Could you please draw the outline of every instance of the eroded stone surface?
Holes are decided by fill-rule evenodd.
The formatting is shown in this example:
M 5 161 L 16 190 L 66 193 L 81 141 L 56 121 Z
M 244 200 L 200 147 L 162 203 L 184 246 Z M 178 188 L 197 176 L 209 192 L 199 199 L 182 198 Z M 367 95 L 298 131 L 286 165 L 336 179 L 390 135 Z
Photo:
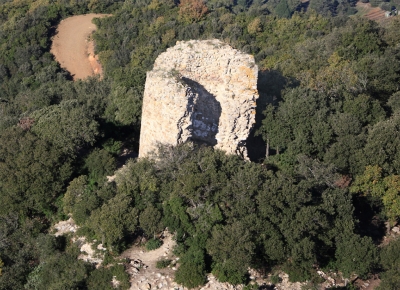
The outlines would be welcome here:
M 156 148 L 157 143 L 176 145 L 191 140 L 195 142 L 204 143 L 214 146 L 231 154 L 239 154 L 247 157 L 245 142 L 255 121 L 255 109 L 258 96 L 257 87 L 258 68 L 255 64 L 253 56 L 241 52 L 218 40 L 193 41 L 177 42 L 176 46 L 170 48 L 156 59 L 153 70 L 147 73 L 143 103 L 140 148 L 139 157 L 145 156 Z

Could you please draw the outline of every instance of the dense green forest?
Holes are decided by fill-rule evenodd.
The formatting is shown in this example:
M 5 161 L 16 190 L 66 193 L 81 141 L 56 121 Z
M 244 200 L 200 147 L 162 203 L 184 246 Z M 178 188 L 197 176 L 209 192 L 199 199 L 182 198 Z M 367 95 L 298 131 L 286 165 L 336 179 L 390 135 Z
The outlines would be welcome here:
M 267 273 L 279 269 L 288 273 L 291 281 L 309 281 L 311 286 L 321 281 L 316 273 L 318 269 L 339 271 L 347 278 L 354 274 L 364 278 L 378 274 L 382 280 L 380 289 L 400 289 L 400 238 L 381 248 L 387 225 L 396 226 L 400 216 L 400 18 L 394 17 L 383 25 L 351 15 L 356 12 L 352 1 L 311 0 L 305 13 L 302 2 L 294 0 L 271 1 L 185 0 L 130 0 L 122 1 L 100 0 L 0 0 L 0 289 L 111 289 L 110 281 L 114 275 L 121 281 L 121 290 L 129 287 L 124 267 L 113 260 L 139 236 L 146 236 L 153 247 L 159 234 L 166 226 L 175 236 L 177 247 L 173 250 L 181 259 L 181 266 L 176 273 L 176 281 L 188 287 L 195 287 L 206 282 L 206 273 L 212 272 L 221 281 L 248 284 L 247 267 L 253 267 Z M 118 158 L 125 147 L 137 152 L 140 130 L 141 104 L 146 74 L 159 54 L 180 40 L 218 38 L 238 49 L 254 55 L 259 68 L 257 123 L 249 142 L 250 162 L 211 148 L 188 143 L 177 147 L 161 146 L 153 159 L 130 160 L 112 183 L 105 179 L 121 165 Z M 61 68 L 49 51 L 56 25 L 64 18 L 89 12 L 113 13 L 113 16 L 94 20 L 98 28 L 93 37 L 104 69 L 104 77 L 73 82 L 70 74 Z M 50 228 L 57 221 L 67 219 L 70 213 L 80 228 L 77 234 L 100 241 L 108 248 L 104 266 L 99 268 L 77 259 L 79 251 L 70 238 L 51 235 Z

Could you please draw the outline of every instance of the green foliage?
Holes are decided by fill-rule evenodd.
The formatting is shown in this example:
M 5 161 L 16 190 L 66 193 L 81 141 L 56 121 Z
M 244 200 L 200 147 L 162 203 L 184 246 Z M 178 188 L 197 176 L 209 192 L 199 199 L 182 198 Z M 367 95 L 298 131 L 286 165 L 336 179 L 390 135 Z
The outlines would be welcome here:
M 109 289 L 110 275 L 117 275 L 120 281 L 126 281 L 123 268 L 94 270 L 79 260 L 57 240 L 43 236 L 56 212 L 71 213 L 85 235 L 102 241 L 115 253 L 123 248 L 128 237 L 139 227 L 149 236 L 153 236 L 165 226 L 175 233 L 182 265 L 177 272 L 177 280 L 190 288 L 203 284 L 210 267 L 220 280 L 238 283 L 245 281 L 247 267 L 285 266 L 292 280 L 309 279 L 312 265 L 325 266 L 330 260 L 343 273 L 365 275 L 376 265 L 375 248 L 370 239 L 354 234 L 361 224 L 353 217 L 354 206 L 347 190 L 351 176 L 354 181 L 350 191 L 371 196 L 374 203 L 381 199 L 385 215 L 393 222 L 398 218 L 399 116 L 398 84 L 400 80 L 399 21 L 394 18 L 384 27 L 360 17 L 342 17 L 354 13 L 353 1 L 316 0 L 309 3 L 308 12 L 298 14 L 302 4 L 298 0 L 276 1 L 189 1 L 176 5 L 170 1 L 2 1 L 0 8 L 0 197 L 0 257 L 3 262 L 0 289 L 36 289 L 76 288 Z M 113 183 L 105 183 L 103 177 L 115 171 L 115 160 L 123 145 L 135 148 L 139 133 L 143 91 L 146 75 L 158 55 L 179 40 L 220 38 L 234 47 L 253 55 L 260 70 L 258 88 L 260 95 L 257 114 L 258 130 L 268 148 L 264 165 L 246 162 L 217 150 L 192 146 L 161 147 L 155 161 L 144 159 L 129 162 Z M 71 82 L 71 76 L 56 63 L 50 53 L 52 28 L 65 17 L 96 11 L 114 16 L 93 20 L 99 28 L 93 36 L 105 73 L 104 77 Z M 384 264 L 381 287 L 394 290 L 399 275 L 394 263 Z M 369 165 L 382 170 L 375 174 L 363 170 Z M 327 18 L 320 15 L 339 16 Z
M 349 284 L 346 285 L 348 286 L 337 286 L 332 288 L 332 289 L 336 289 L 349 290 L 357 290 L 356 286 L 353 284 L 349 283 Z
M 351 20 L 352 28 L 342 34 L 342 46 L 339 51 L 339 55 L 347 59 L 351 59 L 360 58 L 370 53 L 379 52 L 382 42 L 379 36 L 379 30 L 378 26 L 375 22 L 362 18 L 360 18 L 352 22 Z
M 368 139 L 366 141 L 366 145 L 364 149 L 365 157 L 365 165 L 377 165 L 390 174 L 391 173 L 399 173 L 398 170 L 400 163 L 400 155 L 399 151 L 400 143 L 400 136 L 398 130 L 400 123 L 400 114 L 395 114 L 389 119 L 379 122 L 369 129 Z
M 304 282 L 310 279 L 311 277 L 310 270 L 303 267 L 297 267 L 299 266 L 291 263 L 287 263 L 283 268 L 286 273 L 288 273 L 290 282 Z
M 120 141 L 115 140 L 112 138 L 110 138 L 105 141 L 102 146 L 104 147 L 102 148 L 113 155 L 119 155 L 121 152 L 122 146 L 122 142 Z
M 83 112 L 93 118 L 97 119 L 106 117 L 105 112 L 110 104 L 109 96 L 111 91 L 111 84 L 109 80 L 100 80 L 99 77 L 89 77 L 85 81 L 79 80 L 73 83 L 73 88 L 70 90 L 73 90 L 74 94 L 67 95 L 63 97 L 63 100 L 67 100 L 74 101 L 78 102 L 81 107 Z
M 375 289 L 379 290 L 394 290 L 398 289 L 398 285 L 400 284 L 399 273 L 398 269 L 393 269 L 395 270 L 389 270 L 383 273 L 382 272 L 381 279 L 382 281 L 378 288 Z
M 156 203 L 158 198 L 159 182 L 160 182 L 156 176 L 152 161 L 144 159 L 140 162 L 134 161 L 132 160 L 127 163 L 125 170 L 121 172 L 117 172 L 116 181 L 118 185 L 118 192 L 125 195 L 130 196 L 134 201 L 135 207 L 140 210 L 144 210 L 148 205 Z
M 99 268 L 91 272 L 87 280 L 87 288 L 95 290 L 96 289 L 112 290 L 114 288 L 111 286 L 111 282 L 113 277 L 111 270 L 107 268 Z
M 400 257 L 399 253 L 400 245 L 400 240 L 397 239 L 390 242 L 387 246 L 383 247 L 380 253 L 380 261 L 384 271 L 381 275 L 382 282 L 378 288 L 380 290 L 386 289 L 391 290 L 397 289 L 400 281 L 399 279 L 400 267 Z
M 91 182 L 98 183 L 104 182 L 106 175 L 112 175 L 116 169 L 116 161 L 114 157 L 108 151 L 104 149 L 100 149 L 96 148 L 89 154 L 85 161 L 85 166 L 89 173 L 89 178 Z
M 95 209 L 91 214 L 90 218 L 87 222 L 87 226 L 95 232 L 97 238 L 101 240 L 103 245 L 105 245 L 111 250 L 124 238 L 126 234 L 134 232 L 136 230 L 137 222 L 137 209 L 131 206 L 131 198 L 121 194 L 118 194 L 110 199 L 99 208 Z M 117 246 L 114 250 L 120 250 Z
M 233 268 L 235 267 L 229 263 L 214 263 L 212 269 L 212 273 L 217 277 L 219 281 L 223 282 L 227 282 L 234 285 L 239 284 L 243 284 L 246 282 L 245 271 L 237 271 Z
M 153 239 L 148 240 L 146 244 L 146 248 L 149 252 L 150 251 L 157 249 L 161 247 L 163 243 L 161 240 L 155 238 L 151 238 Z
M 291 15 L 291 11 L 289 9 L 288 4 L 286 0 L 282 0 L 284 1 L 279 1 L 279 3 L 276 7 L 275 9 L 275 13 L 276 13 L 278 17 L 285 18 L 289 18 Z
M 200 248 L 196 245 L 192 246 L 194 247 L 190 247 L 188 251 L 181 257 L 180 262 L 181 264 L 175 274 L 175 281 L 180 284 L 184 285 L 186 287 L 190 288 L 194 288 L 200 285 L 203 285 L 206 281 L 206 270 L 205 272 L 206 267 L 204 259 L 204 254 L 205 256 L 204 250 Z
M 126 125 L 138 124 L 140 122 L 141 112 L 141 103 L 143 91 L 143 88 L 138 89 L 128 88 L 120 86 L 113 89 L 111 96 L 112 104 L 107 110 L 110 115 L 112 108 L 114 112 L 114 116 L 115 120 L 121 124 Z M 143 81 L 142 79 L 140 85 L 141 85 Z
M 111 199 L 116 195 L 116 190 L 114 184 L 105 183 L 99 187 L 89 183 L 88 177 L 83 175 L 78 177 L 71 181 L 64 196 L 62 201 L 64 214 L 68 215 L 71 214 L 78 225 L 84 225 L 89 218 L 92 211 L 102 206 L 106 202 Z
M 299 88 L 288 91 L 283 97 L 285 101 L 276 110 L 270 105 L 264 113 L 266 116 L 261 127 L 263 139 L 268 143 L 271 148 L 275 149 L 276 154 L 279 154 L 286 149 L 287 155 L 291 158 L 301 153 L 309 155 L 323 156 L 324 151 L 330 143 L 333 135 L 332 129 L 328 122 L 327 117 L 329 109 L 326 107 L 325 100 L 318 94 L 314 92 Z M 313 118 L 318 119 L 318 122 L 312 122 Z M 292 166 L 295 161 L 292 161 L 288 166 Z
M 129 275 L 128 275 L 124 266 L 125 265 L 115 265 L 110 268 L 112 275 L 116 277 L 116 278 L 120 283 L 120 284 L 119 288 L 124 289 L 128 289 L 130 288 Z
M 14 289 L 12 288 L 22 289 L 26 281 L 28 275 L 37 265 L 38 258 L 39 254 L 38 249 L 35 244 L 35 238 L 44 227 L 41 223 L 36 220 L 32 220 L 20 218 L 15 212 L 5 215 L 0 215 L 0 235 L 2 238 L 0 244 L 0 254 L 3 262 L 2 269 L 2 274 L 0 277 L 0 288 L 3 289 Z
M 369 272 L 376 266 L 377 260 L 377 250 L 372 241 L 370 237 L 361 237 L 357 235 L 353 235 L 349 237 L 345 236 L 341 238 L 337 244 L 336 255 L 338 268 L 342 271 L 345 277 L 350 277 L 351 274 L 355 273 L 361 277 L 366 277 Z
M 277 275 L 273 275 L 269 278 L 271 279 L 271 283 L 273 284 L 277 284 L 281 282 L 283 280 Z
M 160 269 L 168 267 L 171 263 L 171 260 L 167 259 L 160 259 L 162 260 L 158 260 L 156 264 L 156 268 Z
M 400 216 L 400 209 L 399 205 L 400 201 L 400 175 L 391 175 L 384 177 L 383 176 L 382 168 L 378 166 L 367 166 L 363 174 L 362 175 L 358 175 L 350 189 L 353 193 L 361 193 L 377 198 L 381 199 L 384 209 L 385 213 L 391 222 L 395 222 Z
M 50 214 L 54 209 L 55 203 L 64 188 L 66 182 L 72 173 L 71 160 L 61 152 L 46 141 L 39 138 L 29 131 L 24 131 L 18 127 L 12 127 L 0 133 L 0 194 L 2 201 L 2 206 L 0 210 L 0 214 L 5 214 L 12 211 L 24 214 L 33 213 Z
M 50 259 L 55 252 L 60 251 L 64 251 L 66 246 L 66 242 L 64 237 L 61 236 L 57 237 L 51 235 L 47 235 L 43 233 L 39 233 L 41 234 L 38 234 L 35 240 L 38 251 L 39 258 L 42 262 L 43 261 Z
M 400 240 L 398 239 L 391 241 L 388 245 L 382 248 L 380 255 L 380 261 L 383 267 L 383 268 L 388 270 L 390 269 L 395 270 L 399 270 L 400 262 Z
M 212 257 L 215 264 L 213 267 L 213 272 L 221 282 L 229 282 L 233 284 L 242 284 L 245 280 L 245 275 L 247 272 L 247 267 L 250 263 L 255 246 L 251 239 L 250 233 L 243 224 L 239 222 L 232 223 L 234 224 L 223 226 L 215 226 L 212 231 L 212 236 L 207 245 L 207 251 Z
M 243 287 L 243 290 L 257 290 L 259 289 L 259 285 L 255 283 L 256 284 L 250 284 Z
M 80 176 L 72 180 L 63 199 L 63 207 L 65 215 L 71 214 L 78 225 L 83 225 L 90 215 L 90 212 L 100 206 L 100 201 L 96 194 L 90 188 L 88 184 L 88 180 L 87 176 Z
M 79 148 L 87 144 L 93 144 L 98 134 L 98 123 L 92 119 L 88 113 L 81 107 L 77 101 L 73 100 L 63 102 L 59 105 L 53 105 L 32 113 L 31 116 L 35 121 L 32 131 L 42 138 L 48 141 L 65 152 L 72 154 Z
M 344 112 L 356 117 L 359 122 L 363 125 L 370 124 L 374 124 L 384 119 L 387 113 L 383 109 L 379 103 L 379 101 L 365 94 L 361 94 L 357 96 L 352 96 L 344 100 L 343 107 Z
M 160 211 L 156 208 L 151 205 L 145 209 L 141 214 L 140 212 L 139 220 L 140 226 L 145 232 L 148 236 L 152 236 L 155 237 L 156 233 L 161 230 L 162 230 L 162 224 L 160 223 L 162 215 Z
M 64 253 L 55 253 L 50 257 L 41 263 L 37 267 L 29 276 L 26 286 L 27 289 L 64 289 L 66 288 L 71 289 L 80 288 L 85 286 L 87 277 L 91 266 L 82 261 L 77 259 L 80 250 L 75 247 Z

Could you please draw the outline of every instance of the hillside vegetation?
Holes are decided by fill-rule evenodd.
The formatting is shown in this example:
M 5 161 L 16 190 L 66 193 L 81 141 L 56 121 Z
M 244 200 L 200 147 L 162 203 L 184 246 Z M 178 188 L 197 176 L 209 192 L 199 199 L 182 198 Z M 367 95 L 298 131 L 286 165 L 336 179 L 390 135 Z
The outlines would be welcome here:
M 288 273 L 292 281 L 309 281 L 311 287 L 321 281 L 316 273 L 317 269 L 340 271 L 347 278 L 354 274 L 364 278 L 377 273 L 382 279 L 380 289 L 398 289 L 400 273 L 399 239 L 379 248 L 385 234 L 385 223 L 395 226 L 400 216 L 400 47 L 400 19 L 395 17 L 384 27 L 367 19 L 346 16 L 354 9 L 354 3 L 344 3 L 311 1 L 307 12 L 295 12 L 300 4 L 294 1 L 220 1 L 182 0 L 179 4 L 172 1 L 147 0 L 128 1 L 94 0 L 16 1 L 0 0 L 0 289 L 111 289 L 110 279 L 115 275 L 124 289 L 129 287 L 123 266 L 112 261 L 139 236 L 146 236 L 155 245 L 158 234 L 166 227 L 175 234 L 181 266 L 176 273 L 176 281 L 191 288 L 203 284 L 207 273 L 212 272 L 221 281 L 248 284 L 247 268 L 252 267 L 268 273 L 280 269 Z M 220 151 L 188 144 L 174 148 L 161 146 L 156 159 L 130 160 L 114 182 L 107 182 L 106 176 L 116 171 L 118 157 L 125 148 L 137 151 L 145 76 L 159 54 L 180 40 L 218 38 L 238 49 L 254 55 L 259 69 L 257 116 L 258 121 L 253 138 L 265 147 L 253 149 L 253 163 Z M 66 17 L 90 12 L 114 14 L 94 21 L 98 28 L 93 36 L 104 71 L 104 77 L 73 81 L 71 75 L 61 68 L 50 53 L 51 38 L 58 23 Z M 78 234 L 103 243 L 107 250 L 104 266 L 99 268 L 77 259 L 79 252 L 69 237 L 54 237 L 49 231 L 51 223 L 68 218 L 69 213 L 80 227 Z

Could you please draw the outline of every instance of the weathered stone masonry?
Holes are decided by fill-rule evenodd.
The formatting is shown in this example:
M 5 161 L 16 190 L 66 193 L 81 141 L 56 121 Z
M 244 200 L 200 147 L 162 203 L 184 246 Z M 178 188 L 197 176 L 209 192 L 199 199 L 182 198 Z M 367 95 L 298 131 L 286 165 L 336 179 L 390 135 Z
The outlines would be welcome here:
M 195 142 L 206 143 L 231 154 L 240 154 L 247 158 L 245 142 L 255 121 L 255 109 L 258 96 L 257 85 L 258 68 L 255 64 L 253 56 L 241 52 L 218 40 L 211 40 L 199 41 L 194 40 L 185 42 L 177 42 L 176 46 L 170 48 L 156 59 L 153 70 L 147 73 L 143 103 L 139 157 L 143 157 L 156 148 L 156 143 L 163 143 L 175 145 L 191 140 Z

